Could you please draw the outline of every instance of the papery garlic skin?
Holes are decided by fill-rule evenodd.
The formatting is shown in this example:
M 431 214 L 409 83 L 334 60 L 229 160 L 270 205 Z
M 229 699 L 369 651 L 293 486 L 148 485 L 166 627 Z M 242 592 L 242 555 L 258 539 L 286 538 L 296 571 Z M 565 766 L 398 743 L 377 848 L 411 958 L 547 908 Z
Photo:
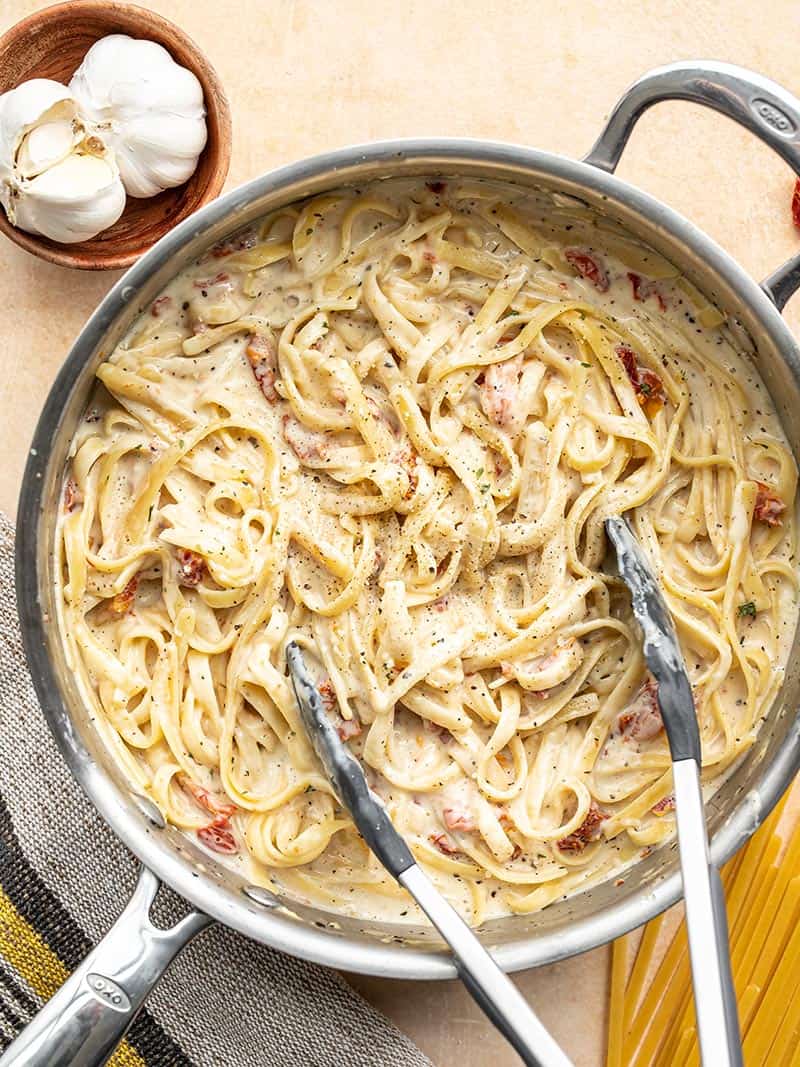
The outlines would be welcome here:
M 76 131 L 76 122 L 68 116 L 56 116 L 32 128 L 23 138 L 17 151 L 16 164 L 19 174 L 24 178 L 33 178 L 49 167 L 66 158 L 80 140 L 80 131 Z
M 182 184 L 194 172 L 207 138 L 202 86 L 193 73 L 175 62 L 167 50 L 154 42 L 114 34 L 97 41 L 89 51 L 70 82 L 70 87 L 84 116 L 91 121 L 102 138 L 114 151 L 122 180 L 129 195 L 140 198 L 152 196 L 168 188 Z
M 117 221 L 125 206 L 125 192 L 113 155 L 99 137 L 88 132 L 78 113 L 76 101 L 67 86 L 44 79 L 33 79 L 0 96 L 0 202 L 13 226 L 60 243 L 74 243 L 90 239 Z

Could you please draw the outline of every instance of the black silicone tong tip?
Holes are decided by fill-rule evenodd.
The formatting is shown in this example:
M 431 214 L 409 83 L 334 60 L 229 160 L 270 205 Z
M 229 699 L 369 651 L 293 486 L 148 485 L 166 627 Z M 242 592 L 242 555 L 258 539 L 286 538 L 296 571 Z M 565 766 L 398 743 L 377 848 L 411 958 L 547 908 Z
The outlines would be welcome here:
M 290 642 L 285 649 L 289 671 L 304 727 L 340 802 L 349 811 L 357 828 L 368 845 L 395 878 L 414 865 L 414 859 L 406 843 L 393 826 L 381 800 L 370 790 L 362 767 L 343 743 L 326 715 L 321 695 L 305 663 L 301 650 L 295 642 Z
M 625 518 L 615 516 L 605 519 L 606 531 L 616 553 L 620 576 L 631 592 L 634 615 L 643 633 L 643 645 L 646 662 L 658 684 L 657 696 L 669 743 L 673 761 L 692 758 L 699 764 L 701 759 L 701 747 L 693 696 L 671 615 L 648 559 Z

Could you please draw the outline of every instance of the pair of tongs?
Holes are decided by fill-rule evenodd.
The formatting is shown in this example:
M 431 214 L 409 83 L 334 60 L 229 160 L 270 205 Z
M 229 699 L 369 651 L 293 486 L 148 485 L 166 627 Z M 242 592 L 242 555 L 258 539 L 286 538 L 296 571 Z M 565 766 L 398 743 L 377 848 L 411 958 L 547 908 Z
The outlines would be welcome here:
M 307 668 L 298 645 L 291 641 L 286 648 L 287 661 L 303 723 L 316 752 L 339 800 L 348 811 L 366 843 L 384 866 L 414 898 L 450 947 L 458 973 L 472 996 L 491 1021 L 508 1040 L 528 1067 L 571 1067 L 571 1062 L 542 1024 L 512 982 L 502 971 L 474 934 L 442 896 L 416 863 L 406 842 L 394 827 L 381 800 L 370 790 L 362 767 L 342 742 L 324 711 L 322 698 Z
M 701 746 L 692 692 L 670 613 L 648 562 L 626 520 L 614 516 L 606 520 L 606 531 L 616 551 L 620 576 L 632 593 L 633 612 L 643 632 L 645 659 L 657 683 L 657 698 L 671 751 L 676 816 L 699 1041 L 704 1065 L 708 1067 L 743 1067 L 735 992 L 731 972 L 724 893 L 719 874 L 710 859 L 701 788 Z M 409 848 L 393 826 L 381 801 L 369 789 L 362 767 L 342 743 L 323 710 L 322 699 L 305 666 L 299 647 L 293 643 L 287 645 L 287 659 L 304 725 L 340 801 L 347 808 L 367 844 L 395 878 L 412 894 L 452 950 L 458 972 L 473 997 L 528 1064 L 549 1067 L 570 1062 L 493 959 L 415 863 Z
M 657 683 L 657 697 L 671 752 L 676 817 L 698 1034 L 703 1063 L 709 1067 L 741 1067 L 743 1062 L 735 992 L 731 970 L 724 892 L 719 873 L 710 858 L 701 787 L 701 746 L 693 696 L 671 615 L 649 563 L 626 520 L 619 517 L 608 518 L 604 525 L 616 552 L 619 574 L 631 592 L 633 613 L 644 635 L 644 657 Z

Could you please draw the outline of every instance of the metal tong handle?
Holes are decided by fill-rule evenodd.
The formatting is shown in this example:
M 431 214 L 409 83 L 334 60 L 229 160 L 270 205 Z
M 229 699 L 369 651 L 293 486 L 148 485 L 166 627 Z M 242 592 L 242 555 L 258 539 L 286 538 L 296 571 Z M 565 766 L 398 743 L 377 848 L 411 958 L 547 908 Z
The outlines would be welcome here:
M 445 900 L 416 863 L 399 876 L 399 881 L 413 896 L 451 949 L 456 967 L 464 984 L 477 1004 L 518 1053 L 527 1067 L 571 1067 L 572 1062 L 545 1028 L 511 980 L 500 968 L 472 931 Z
M 672 763 L 679 845 L 698 1034 L 703 1063 L 715 1067 L 742 1067 L 743 1061 L 735 990 L 732 976 L 724 892 L 718 871 L 710 859 L 698 762 L 693 759 L 683 759 Z
M 692 692 L 672 617 L 653 570 L 628 521 L 613 515 L 605 521 L 606 532 L 616 551 L 620 575 L 630 590 L 634 615 L 642 631 L 644 656 L 657 684 L 657 699 L 668 738 L 672 760 L 678 837 L 699 1041 L 704 1064 L 708 1067 L 742 1067 L 742 1054 L 736 1000 L 731 971 L 725 903 L 718 872 L 711 862 L 700 781 L 701 741 Z
M 451 949 L 457 969 L 469 992 L 488 1017 L 518 1052 L 528 1067 L 571 1067 L 571 1062 L 549 1034 L 511 981 L 498 966 L 474 934 L 442 896 L 415 862 L 407 843 L 394 826 L 381 799 L 370 789 L 362 766 L 340 739 L 327 717 L 319 691 L 297 643 L 291 640 L 286 647 L 287 663 L 303 725 L 339 800 L 350 813 L 366 844 L 390 873 L 411 893 Z

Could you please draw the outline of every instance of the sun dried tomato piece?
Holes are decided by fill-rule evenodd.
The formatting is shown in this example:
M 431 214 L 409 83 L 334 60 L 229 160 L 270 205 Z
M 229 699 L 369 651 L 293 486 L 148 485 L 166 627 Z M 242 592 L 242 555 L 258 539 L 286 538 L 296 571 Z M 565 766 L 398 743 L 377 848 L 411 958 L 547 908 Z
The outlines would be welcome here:
M 152 316 L 156 318 L 161 317 L 162 311 L 172 304 L 172 298 L 168 295 L 162 295 L 153 302 L 150 310 Z
M 134 601 L 139 581 L 139 577 L 137 573 L 129 581 L 121 592 L 114 595 L 111 599 L 109 606 L 111 611 L 119 615 L 124 615 L 129 611 Z
M 642 293 L 642 287 L 644 279 L 638 274 L 633 272 L 628 272 L 627 275 L 632 287 L 632 293 L 635 300 L 640 302 L 643 298 Z
M 652 280 L 643 278 L 641 275 L 633 272 L 628 272 L 627 276 L 631 283 L 634 299 L 641 302 L 646 300 L 651 296 L 655 297 L 662 312 L 667 310 L 667 303 L 656 282 Z
M 638 363 L 636 353 L 628 344 L 620 343 L 615 348 L 615 352 L 622 363 L 639 402 L 648 417 L 652 418 L 666 402 L 666 396 L 661 379 L 656 373 Z
M 195 587 L 199 585 L 206 573 L 206 564 L 203 556 L 189 549 L 182 548 L 177 550 L 176 555 L 178 563 L 178 584 L 185 587 Z
M 71 477 L 66 480 L 64 491 L 64 510 L 68 513 L 72 511 L 76 505 L 83 503 L 83 497 L 74 478 Z
M 574 248 L 567 248 L 564 253 L 566 259 L 578 272 L 582 276 L 593 284 L 601 293 L 609 290 L 609 278 L 601 259 L 585 250 Z
M 293 417 L 285 414 L 282 419 L 283 433 L 284 437 L 298 459 L 304 462 L 310 462 L 323 460 L 327 458 L 329 450 L 329 439 L 326 433 L 312 430 Z
M 326 678 L 318 686 L 318 690 L 321 696 L 324 710 L 328 713 L 336 712 L 338 704 L 332 682 Z
M 627 344 L 621 343 L 616 346 L 615 351 L 623 366 L 630 381 L 635 388 L 639 380 L 639 368 L 635 351 Z
M 768 485 L 759 481 L 754 511 L 754 518 L 772 527 L 782 526 L 781 514 L 786 510 L 786 505 L 782 498 Z
M 408 500 L 412 498 L 418 487 L 419 477 L 417 471 L 418 455 L 411 445 L 406 441 L 396 454 L 394 458 L 407 474 L 409 484 L 407 489 L 404 494 L 404 499 Z
M 479 383 L 480 405 L 486 415 L 491 421 L 500 426 L 508 426 L 514 424 L 519 404 L 518 390 L 523 361 L 520 353 L 514 358 L 490 365 L 483 375 Z
M 362 731 L 362 727 L 360 721 L 355 716 L 350 719 L 344 719 L 342 716 L 335 726 L 338 735 L 341 741 L 346 742 L 361 735 Z
M 557 841 L 557 846 L 561 851 L 574 853 L 583 851 L 587 844 L 596 841 L 601 835 L 600 826 L 606 818 L 605 814 L 592 802 L 582 824 L 572 833 Z
M 676 804 L 674 795 L 669 794 L 656 803 L 651 810 L 653 814 L 660 817 L 675 810 Z
M 275 404 L 279 399 L 279 395 L 274 386 L 277 379 L 277 353 L 274 338 L 271 334 L 259 333 L 254 333 L 250 338 L 245 349 L 245 353 L 253 370 L 254 376 L 268 402 Z
M 214 820 L 213 822 L 197 831 L 198 839 L 210 850 L 220 854 L 231 855 L 238 853 L 239 849 L 234 836 L 226 820 Z
M 657 698 L 657 684 L 651 676 L 645 682 L 628 707 L 620 715 L 617 721 L 620 731 L 624 737 L 635 740 L 651 740 L 663 730 L 664 726 Z
M 379 546 L 375 551 L 374 566 L 370 576 L 370 580 L 375 580 L 380 576 L 386 561 L 384 553 Z
M 333 685 L 330 679 L 326 678 L 317 687 L 321 697 L 324 709 L 332 718 L 332 722 L 341 741 L 346 742 L 362 734 L 362 725 L 359 719 L 354 715 L 350 719 L 346 719 L 341 715 L 338 702 Z
M 445 192 L 446 188 L 446 182 L 439 180 L 425 182 L 427 187 L 427 188 L 435 194 L 439 195 Z
M 257 241 L 257 235 L 252 231 L 245 231 L 245 232 L 235 235 L 217 243 L 210 249 L 210 255 L 215 259 L 223 258 L 235 252 L 245 250 L 253 247 Z
M 791 203 L 791 207 L 792 219 L 795 226 L 800 230 L 800 177 L 795 182 Z
M 645 404 L 655 402 L 662 406 L 666 399 L 661 378 L 654 372 L 647 368 L 640 367 L 639 372 L 639 387 L 640 399 L 643 395 Z
M 231 281 L 231 276 L 226 272 L 222 271 L 213 277 L 205 279 L 198 279 L 193 282 L 194 288 L 204 291 L 211 287 L 219 285 L 228 285 Z
M 443 810 L 443 818 L 447 829 L 455 831 L 471 832 L 475 830 L 476 824 L 472 813 L 465 809 L 448 807 Z
M 445 833 L 437 833 L 429 835 L 429 839 L 444 855 L 455 855 L 461 851 L 456 844 Z
M 236 813 L 236 805 L 232 804 L 195 782 L 183 773 L 179 778 L 179 783 L 183 789 L 190 793 L 194 800 L 209 813 L 225 819 Z M 218 821 L 214 820 L 213 825 Z

